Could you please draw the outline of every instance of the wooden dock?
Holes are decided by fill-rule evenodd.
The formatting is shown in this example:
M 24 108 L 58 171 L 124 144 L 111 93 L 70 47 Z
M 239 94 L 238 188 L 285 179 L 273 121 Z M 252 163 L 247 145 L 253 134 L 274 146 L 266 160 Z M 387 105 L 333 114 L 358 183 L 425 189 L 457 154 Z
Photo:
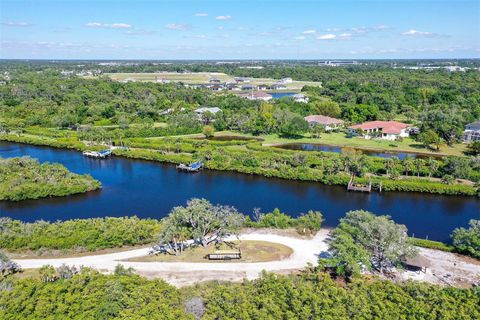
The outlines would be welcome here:
M 371 179 L 368 185 L 360 184 L 355 184 L 354 181 L 355 176 L 354 178 L 353 174 L 347 186 L 347 190 L 350 191 L 369 192 L 371 192 L 372 188 L 372 184 Z

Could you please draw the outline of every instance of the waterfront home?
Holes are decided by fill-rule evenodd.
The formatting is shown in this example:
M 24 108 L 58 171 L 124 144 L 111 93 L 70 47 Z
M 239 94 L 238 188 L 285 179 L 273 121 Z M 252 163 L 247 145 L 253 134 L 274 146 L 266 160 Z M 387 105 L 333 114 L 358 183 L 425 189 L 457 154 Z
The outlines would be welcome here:
M 269 86 L 265 84 L 262 84 L 258 86 L 258 90 L 262 91 L 266 91 L 270 89 L 270 88 Z
M 300 93 L 298 94 L 293 95 L 293 100 L 294 98 L 295 102 L 308 103 L 309 99 L 306 95 Z
M 331 131 L 339 129 L 343 127 L 344 126 L 344 122 L 343 120 L 330 117 L 322 115 L 311 115 L 304 118 L 306 122 L 310 125 L 308 126 L 313 127 L 318 125 L 323 127 L 325 131 Z
M 466 125 L 464 132 L 463 142 L 467 143 L 473 142 L 477 141 L 480 141 L 480 121 L 477 121 Z
M 257 100 L 268 101 L 272 99 L 273 98 L 272 95 L 269 94 L 264 92 L 249 92 L 251 93 L 247 93 L 239 94 L 240 97 L 245 98 L 249 100 Z
M 395 140 L 400 138 L 409 137 L 409 125 L 407 124 L 395 121 L 371 121 L 360 124 L 355 125 L 348 127 L 348 133 L 353 136 L 359 135 L 366 139 L 377 138 L 385 140 Z

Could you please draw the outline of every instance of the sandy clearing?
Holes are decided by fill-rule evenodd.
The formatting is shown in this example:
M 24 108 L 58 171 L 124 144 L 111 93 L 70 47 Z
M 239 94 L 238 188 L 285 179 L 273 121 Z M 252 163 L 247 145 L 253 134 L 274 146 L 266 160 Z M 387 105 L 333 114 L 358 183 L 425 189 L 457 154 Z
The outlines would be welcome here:
M 294 271 L 305 267 L 308 263 L 316 264 L 320 253 L 327 250 L 328 246 L 326 242 L 329 230 L 322 230 L 309 240 L 274 234 L 252 233 L 240 234 L 239 240 L 246 240 L 267 241 L 282 244 L 292 248 L 293 252 L 291 256 L 283 260 L 266 262 L 250 263 L 210 263 L 166 262 L 142 262 L 122 261 L 147 255 L 150 249 L 144 248 L 107 254 L 68 258 L 42 259 L 14 259 L 23 268 L 38 268 L 47 264 L 57 267 L 63 264 L 89 267 L 111 273 L 118 264 L 133 268 L 139 273 L 151 277 L 161 277 L 173 284 L 180 285 L 201 281 L 212 280 L 222 280 L 226 281 L 257 278 L 263 270 L 272 272 L 290 270 Z M 237 238 L 229 238 L 233 240 Z

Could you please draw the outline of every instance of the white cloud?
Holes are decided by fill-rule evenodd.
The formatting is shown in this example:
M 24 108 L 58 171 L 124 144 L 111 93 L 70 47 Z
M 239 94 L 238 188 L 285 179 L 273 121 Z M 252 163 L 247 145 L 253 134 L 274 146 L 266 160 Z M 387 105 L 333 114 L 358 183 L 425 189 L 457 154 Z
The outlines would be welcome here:
M 321 35 L 316 38 L 319 40 L 333 40 L 337 38 L 338 37 L 334 34 L 323 34 L 325 35 Z
M 318 31 L 312 29 L 310 30 L 306 30 L 301 33 L 305 34 L 314 34 Z
M 232 19 L 232 17 L 228 15 L 220 15 L 222 16 L 218 16 L 217 15 L 216 20 L 228 20 Z
M 220 30 L 224 30 L 224 26 L 218 26 L 217 29 Z
M 196 13 L 195 16 L 198 17 L 204 17 L 208 16 L 208 13 Z
M 130 35 L 150 35 L 155 34 L 155 32 L 150 30 L 140 29 L 132 29 L 134 30 L 129 30 L 125 32 L 125 34 Z
M 431 32 L 421 31 L 413 29 L 411 29 L 407 31 L 402 33 L 402 35 L 408 36 L 421 37 L 427 37 L 435 35 L 435 34 Z
M 127 29 L 132 28 L 132 25 L 124 23 L 116 23 L 110 24 L 95 22 L 90 22 L 85 25 L 85 26 L 91 28 L 102 28 L 121 29 Z
M 191 26 L 187 24 L 180 24 L 173 23 L 165 25 L 165 28 L 172 30 L 178 30 L 183 31 L 189 29 L 190 29 Z
M 350 39 L 352 36 L 352 34 L 350 33 L 341 33 L 338 37 L 342 39 Z
M 27 27 L 31 26 L 31 24 L 27 22 L 21 21 L 16 22 L 14 21 L 8 21 L 6 22 L 1 22 L 1 25 L 9 27 Z
M 298 36 L 294 38 L 297 40 L 304 40 L 307 38 L 304 36 Z

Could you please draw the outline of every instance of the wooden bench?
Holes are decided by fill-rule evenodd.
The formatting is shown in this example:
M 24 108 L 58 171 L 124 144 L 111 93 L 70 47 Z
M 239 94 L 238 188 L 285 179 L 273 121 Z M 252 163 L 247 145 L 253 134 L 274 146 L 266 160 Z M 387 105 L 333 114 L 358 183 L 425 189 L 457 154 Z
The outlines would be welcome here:
M 216 252 L 208 254 L 207 253 L 207 258 L 210 260 L 228 260 L 241 259 L 241 252 L 239 251 L 216 251 Z

